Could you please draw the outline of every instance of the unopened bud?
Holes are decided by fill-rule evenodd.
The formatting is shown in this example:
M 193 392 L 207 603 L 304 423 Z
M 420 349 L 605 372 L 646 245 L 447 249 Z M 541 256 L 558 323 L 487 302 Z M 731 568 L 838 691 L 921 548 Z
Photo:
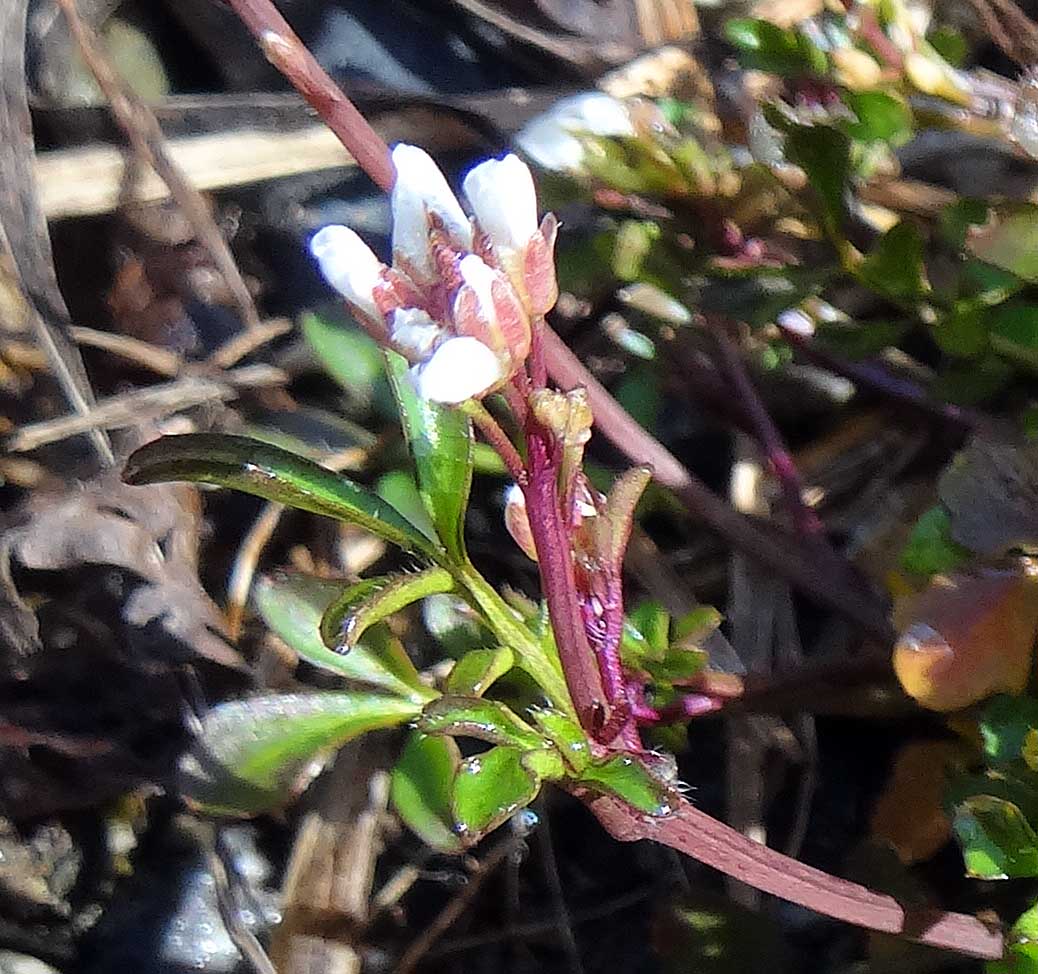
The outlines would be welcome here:
M 530 558 L 535 561 L 539 560 L 529 522 L 524 495 L 519 485 L 513 484 L 507 491 L 505 497 L 505 512 L 504 517 L 507 530 L 519 548 Z

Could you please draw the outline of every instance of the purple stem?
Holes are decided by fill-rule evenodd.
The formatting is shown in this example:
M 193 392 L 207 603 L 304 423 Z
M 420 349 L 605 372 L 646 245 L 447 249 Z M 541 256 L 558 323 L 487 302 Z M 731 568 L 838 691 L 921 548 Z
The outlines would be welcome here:
M 596 740 L 609 722 L 608 699 L 598 665 L 587 639 L 577 593 L 570 541 L 562 520 L 555 467 L 551 461 L 552 444 L 550 434 L 531 424 L 528 434 L 528 481 L 524 488 L 528 518 L 537 553 L 543 593 L 546 600 L 566 682 L 581 724 Z

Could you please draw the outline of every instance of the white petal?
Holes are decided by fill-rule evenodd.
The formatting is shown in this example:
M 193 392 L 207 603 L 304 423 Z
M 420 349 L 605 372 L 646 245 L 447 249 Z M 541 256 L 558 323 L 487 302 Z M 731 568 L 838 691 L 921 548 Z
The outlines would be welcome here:
M 421 361 L 429 358 L 437 341 L 442 337 L 444 331 L 427 312 L 420 308 L 396 309 L 393 313 L 390 325 L 390 335 L 392 342 L 399 350 L 410 358 Z
M 577 172 L 581 170 L 584 153 L 584 149 L 579 139 L 561 126 L 555 117 L 548 115 L 534 120 L 525 126 L 516 137 L 516 143 L 526 156 L 543 169 L 551 171 Z
M 506 506 L 513 506 L 525 508 L 526 505 L 525 496 L 519 484 L 513 483 L 504 491 L 504 501 Z
M 530 169 L 513 153 L 500 160 L 492 159 L 482 163 L 469 172 L 463 182 L 464 192 L 483 231 L 487 233 L 496 247 L 509 251 L 521 251 L 538 230 L 536 193 Z
M 429 249 L 427 213 L 435 213 L 443 223 L 445 228 L 464 249 L 471 249 L 472 241 L 471 225 L 438 166 L 424 150 L 410 145 L 398 144 L 391 155 L 397 172 L 391 196 L 393 223 L 393 250 L 404 258 L 425 284 L 435 279 L 435 269 Z
M 384 266 L 372 251 L 352 229 L 339 225 L 330 225 L 321 229 L 311 238 L 310 249 L 328 283 L 354 306 L 377 319 L 380 315 L 373 298 L 373 289 L 380 283 Z
M 579 173 L 583 167 L 584 147 L 577 135 L 584 134 L 603 137 L 634 137 L 636 132 L 627 107 L 624 102 L 602 92 L 588 92 L 562 99 L 547 112 L 524 127 L 516 138 L 516 143 L 522 151 L 541 167 L 551 170 Z
M 429 361 L 418 370 L 417 383 L 419 393 L 423 398 L 446 404 L 456 404 L 481 395 L 499 382 L 504 377 L 501 364 L 491 349 L 473 337 L 466 336 L 451 339 L 440 346 Z
M 606 137 L 634 137 L 636 133 L 629 110 L 624 102 L 602 92 L 591 92 L 562 99 L 553 110 L 562 123 L 594 135 Z
M 475 293 L 479 303 L 482 316 L 488 324 L 493 325 L 497 320 L 492 290 L 492 284 L 498 277 L 497 273 L 479 257 L 473 254 L 469 254 L 461 260 L 458 266 L 459 272 L 465 284 L 472 288 Z

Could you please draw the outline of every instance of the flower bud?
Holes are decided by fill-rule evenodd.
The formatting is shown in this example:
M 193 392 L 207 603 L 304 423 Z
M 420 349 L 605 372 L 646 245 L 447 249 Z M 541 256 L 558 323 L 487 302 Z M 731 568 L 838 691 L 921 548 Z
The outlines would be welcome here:
M 455 329 L 459 335 L 469 335 L 477 338 L 494 351 L 501 361 L 504 375 L 511 375 L 529 354 L 531 339 L 531 326 L 525 310 L 510 283 L 503 273 L 490 267 L 478 256 L 471 254 L 461 260 L 458 267 L 462 283 L 454 299 L 452 314 Z
M 1021 693 L 1027 682 L 1038 621 L 1038 582 L 1025 572 L 987 570 L 979 573 L 936 577 L 924 592 L 907 603 L 897 614 L 901 635 L 894 649 L 893 662 L 895 672 L 905 691 L 926 708 L 943 712 L 961 709 L 997 692 Z
M 419 285 L 434 283 L 437 279 L 437 269 L 431 247 L 430 234 L 432 216 L 458 249 L 471 250 L 473 241 L 471 225 L 438 166 L 425 151 L 415 146 L 400 144 L 393 149 L 392 158 L 397 173 L 391 196 L 394 259 Z
M 529 522 L 524 493 L 517 484 L 513 484 L 505 493 L 505 508 L 504 519 L 507 530 L 519 548 L 530 558 L 534 561 L 538 560 L 537 552 Z
M 321 229 L 311 238 L 310 249 L 328 283 L 345 298 L 355 312 L 370 324 L 374 323 L 383 331 L 383 319 L 374 297 L 375 291 L 382 283 L 387 269 L 357 234 L 346 226 L 330 225 Z
M 508 276 L 531 316 L 541 316 L 553 307 L 557 296 L 554 263 L 554 239 L 557 224 L 552 217 L 538 227 L 536 193 L 530 169 L 513 153 L 500 160 L 489 160 L 475 167 L 464 179 L 464 190 L 474 212 L 479 229 L 484 233 L 497 261 Z
M 463 189 L 481 229 L 486 234 L 506 269 L 509 262 L 523 252 L 533 236 L 538 232 L 536 192 L 529 168 L 513 153 L 500 160 L 490 159 L 478 165 L 468 173 L 463 182 Z
M 490 348 L 474 337 L 465 336 L 449 339 L 439 346 L 428 361 L 416 368 L 416 386 L 421 397 L 432 401 L 450 405 L 456 405 L 469 399 L 484 395 L 500 383 L 506 376 L 498 358 Z

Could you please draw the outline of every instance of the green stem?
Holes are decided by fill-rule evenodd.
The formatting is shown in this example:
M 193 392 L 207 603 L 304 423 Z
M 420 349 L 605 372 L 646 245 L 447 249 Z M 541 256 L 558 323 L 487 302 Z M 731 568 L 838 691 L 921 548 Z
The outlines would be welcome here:
M 469 594 L 501 641 L 515 652 L 521 666 L 539 685 L 554 706 L 575 718 L 576 712 L 565 683 L 560 666 L 545 653 L 534 636 L 515 616 L 514 612 L 471 563 L 452 566 L 451 570 L 460 584 Z

